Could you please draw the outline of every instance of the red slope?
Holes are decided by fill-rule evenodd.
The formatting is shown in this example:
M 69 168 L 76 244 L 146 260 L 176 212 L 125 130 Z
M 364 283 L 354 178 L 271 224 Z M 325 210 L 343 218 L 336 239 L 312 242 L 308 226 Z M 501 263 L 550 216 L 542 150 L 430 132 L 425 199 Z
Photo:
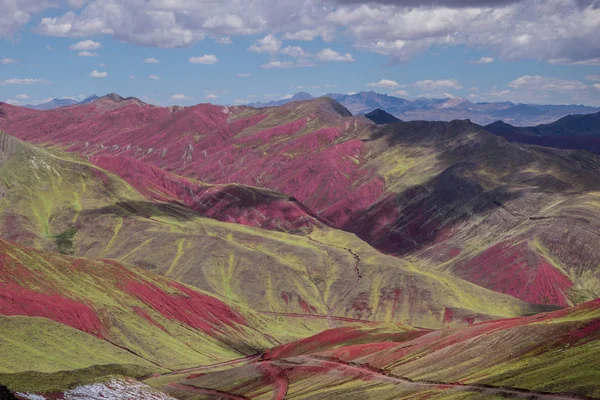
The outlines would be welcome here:
M 504 242 L 491 247 L 462 265 L 458 266 L 456 270 L 459 276 L 467 277 L 472 282 L 496 291 L 508 294 L 532 303 L 561 305 L 566 307 L 570 305 L 567 294 L 573 285 L 571 280 L 541 257 L 528 249 L 527 243 L 523 242 L 517 245 Z
M 142 317 L 158 328 L 165 329 L 148 316 L 148 312 L 157 312 L 167 319 L 204 332 L 212 336 L 225 334 L 228 327 L 247 325 L 244 317 L 221 301 L 164 278 L 156 277 L 154 282 L 143 278 L 116 261 L 108 260 L 92 260 L 68 257 L 36 250 L 0 240 L 0 315 L 17 315 L 43 317 L 65 324 L 96 336 L 106 338 L 110 331 L 110 318 L 100 318 L 110 307 L 86 292 L 86 287 L 99 288 L 120 305 L 119 313 L 128 310 Z M 161 288 L 156 285 L 157 280 L 162 283 Z
M 170 202 L 180 202 L 203 215 L 221 221 L 284 231 L 293 231 L 329 223 L 313 214 L 309 209 L 294 199 L 277 193 L 265 190 L 237 185 L 210 185 L 169 173 L 161 169 L 130 158 L 118 156 L 92 156 L 90 159 L 95 165 L 114 173 L 128 182 L 146 196 L 155 200 Z

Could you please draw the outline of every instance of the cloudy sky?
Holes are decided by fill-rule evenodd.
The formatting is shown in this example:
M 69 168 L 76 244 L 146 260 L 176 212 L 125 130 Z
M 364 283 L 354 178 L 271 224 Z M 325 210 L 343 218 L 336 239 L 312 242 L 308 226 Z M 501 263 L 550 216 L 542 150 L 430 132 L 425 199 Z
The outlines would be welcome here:
M 331 92 L 346 93 L 372 90 L 404 97 L 460 96 L 473 101 L 504 101 L 547 103 L 579 103 L 600 105 L 600 0 L 382 0 L 378 1 L 342 0 L 0 0 L 0 100 L 17 104 L 36 103 L 52 97 L 84 97 L 92 93 L 116 92 L 158 104 L 190 104 L 202 102 L 233 104 L 280 99 L 299 91 L 307 91 L 315 95 Z

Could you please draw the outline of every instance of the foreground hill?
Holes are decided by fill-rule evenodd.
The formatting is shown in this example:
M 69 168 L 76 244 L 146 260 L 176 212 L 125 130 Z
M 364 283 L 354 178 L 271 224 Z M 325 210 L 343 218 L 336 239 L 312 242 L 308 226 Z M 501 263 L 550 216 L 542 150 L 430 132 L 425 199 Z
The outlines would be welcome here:
M 600 262 L 596 232 L 600 228 L 599 199 L 600 193 L 600 159 L 590 154 L 510 143 L 467 121 L 437 122 L 402 122 L 379 126 L 362 117 L 353 117 L 343 106 L 327 98 L 296 102 L 273 108 L 223 107 L 203 104 L 186 108 L 160 108 L 112 95 L 88 105 L 43 112 L 1 105 L 0 127 L 21 138 L 78 152 L 134 183 L 130 169 L 153 170 L 142 176 L 162 175 L 160 171 L 144 166 L 148 164 L 179 175 L 218 185 L 240 184 L 265 188 L 294 197 L 312 211 L 305 210 L 290 198 L 286 199 L 296 212 L 274 211 L 274 215 L 294 216 L 289 223 L 265 224 L 295 231 L 298 212 L 304 211 L 309 227 L 320 223 L 353 232 L 382 251 L 410 260 L 420 271 L 438 269 L 495 291 L 503 292 L 531 303 L 565 306 L 596 298 L 600 292 L 599 274 L 596 267 Z M 194 195 L 194 184 L 181 184 L 168 195 L 201 212 L 203 199 Z M 239 219 L 215 216 L 230 207 L 217 207 L 212 216 L 223 220 L 250 221 L 243 212 Z M 137 243 L 144 244 L 150 237 L 139 238 Z
M 208 367 L 151 378 L 146 382 L 180 399 L 212 398 L 277 399 L 329 399 L 334 398 L 357 399 L 372 398 L 385 399 L 420 398 L 516 398 L 559 399 L 595 398 L 600 395 L 600 383 L 597 378 L 600 361 L 596 356 L 600 346 L 600 302 L 596 300 L 577 307 L 532 317 L 494 321 L 461 328 L 431 332 L 415 330 L 399 330 L 376 328 L 344 328 L 324 332 L 296 343 L 269 350 L 260 359 L 240 360 L 237 366 L 212 370 Z
M 120 374 L 137 377 L 153 372 L 160 372 L 238 358 L 289 340 L 296 335 L 304 336 L 310 331 L 292 328 L 286 332 L 274 321 L 238 306 L 232 307 L 212 296 L 145 270 L 109 260 L 75 258 L 36 250 L 0 240 L 0 341 L 11 345 L 0 345 L 0 381 L 15 390 L 44 391 L 66 388 L 69 384 L 97 376 Z M 58 372 L 67 370 L 76 371 L 71 375 Z
M 531 127 L 516 127 L 505 123 L 501 121 L 497 121 L 484 127 L 486 130 L 514 142 L 533 144 L 557 148 L 570 149 L 581 149 L 600 154 L 600 113 L 585 115 L 570 115 L 548 124 Z

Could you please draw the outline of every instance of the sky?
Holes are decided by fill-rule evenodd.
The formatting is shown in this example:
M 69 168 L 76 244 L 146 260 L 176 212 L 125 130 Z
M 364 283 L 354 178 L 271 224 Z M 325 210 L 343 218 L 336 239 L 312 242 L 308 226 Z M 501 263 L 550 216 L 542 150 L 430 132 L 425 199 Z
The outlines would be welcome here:
M 242 104 L 283 99 L 301 90 L 317 96 L 328 93 L 352 93 L 369 90 L 405 98 L 459 96 L 471 101 L 505 101 L 552 104 L 584 104 L 600 106 L 600 0 L 382 0 L 378 1 L 338 0 L 0 0 L 0 100 L 17 105 L 41 103 L 51 98 L 70 97 L 80 100 L 94 93 L 100 95 L 112 92 L 135 97 L 156 105 L 187 105 L 205 102 L 220 104 Z

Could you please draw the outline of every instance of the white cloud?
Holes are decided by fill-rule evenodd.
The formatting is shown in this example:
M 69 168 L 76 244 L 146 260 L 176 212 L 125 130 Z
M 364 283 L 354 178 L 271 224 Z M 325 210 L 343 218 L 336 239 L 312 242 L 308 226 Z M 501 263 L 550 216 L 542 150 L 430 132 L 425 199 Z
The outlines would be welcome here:
M 355 95 L 358 93 L 354 92 L 350 92 L 346 93 L 348 95 L 353 96 L 351 95 Z
M 8 38 L 15 34 L 21 27 L 29 22 L 34 14 L 38 13 L 54 5 L 52 1 L 46 0 L 2 0 L 0 3 L 0 37 Z
M 471 63 L 476 64 L 489 64 L 494 62 L 494 58 L 492 57 L 481 57 L 480 59 L 476 60 L 471 60 Z
M 490 96 L 494 97 L 498 97 L 507 98 L 513 94 L 514 93 L 510 90 L 506 89 L 504 90 L 492 89 L 489 93 Z
M 143 60 L 143 63 L 152 64 L 160 63 L 160 60 L 159 60 L 155 58 L 150 57 Z
M 16 106 L 20 105 L 20 102 L 18 100 L 12 99 L 8 99 L 4 101 L 6 103 L 11 105 Z
M 328 42 L 332 41 L 334 36 L 334 28 L 330 26 L 329 27 L 321 26 L 322 27 L 311 29 L 303 29 L 296 31 L 292 32 L 288 32 L 283 35 L 284 39 L 290 40 L 303 41 L 311 41 L 317 38 L 317 37 L 321 37 L 323 41 Z
M 288 94 L 283 96 L 279 99 L 281 100 L 285 100 L 290 99 L 294 96 L 292 94 Z
M 547 61 L 551 64 L 563 64 L 574 65 L 595 66 L 600 66 L 600 57 L 581 60 L 573 60 L 568 58 L 562 57 L 564 58 L 551 59 Z
M 600 90 L 600 84 L 594 84 L 593 87 Z
M 43 79 L 33 78 L 11 78 L 11 79 L 0 81 L 0 85 L 22 85 L 43 84 L 48 84 L 52 83 L 48 81 Z
M 220 38 L 216 39 L 216 42 L 221 45 L 228 45 L 233 44 L 232 38 L 228 36 L 224 36 L 222 37 L 218 37 Z
M 161 80 L 162 78 L 156 75 L 149 75 L 148 78 L 150 80 Z
M 537 90 L 561 92 L 568 91 L 574 91 L 585 90 L 589 86 L 578 80 L 563 80 L 558 78 L 541 76 L 539 75 L 526 75 L 510 82 L 508 86 L 514 89 L 529 90 Z
M 250 103 L 250 101 L 245 99 L 235 99 L 233 102 L 234 104 L 241 105 Z
M 437 90 L 456 89 L 462 89 L 462 87 L 457 80 L 453 79 L 447 79 L 445 80 L 423 80 L 415 82 L 413 85 L 418 88 L 424 90 L 433 91 Z
M 261 68 L 267 69 L 286 68 L 292 68 L 296 66 L 293 62 L 285 61 L 272 61 L 268 63 L 261 65 Z
M 218 99 L 220 97 L 216 94 L 214 93 L 210 93 L 206 95 L 205 98 L 210 100 L 214 99 Z
M 76 9 L 83 7 L 87 1 L 88 0 L 67 0 L 67 3 L 72 7 Z
M 334 61 L 349 62 L 353 62 L 354 60 L 353 56 L 349 53 L 341 54 L 335 51 L 330 48 L 327 48 L 322 50 L 316 55 L 317 59 L 325 61 Z
M 29 96 L 26 94 L 20 94 L 16 96 L 19 99 L 24 100 L 29 99 Z
M 409 96 L 409 92 L 405 90 L 398 90 L 391 93 L 392 96 L 403 97 L 407 97 Z
M 84 40 L 70 46 L 69 45 L 69 49 L 79 51 L 91 50 L 95 50 L 100 48 L 102 47 L 100 43 L 90 40 Z
M 130 75 L 129 78 L 132 79 L 136 79 L 136 76 L 134 75 Z
M 266 36 L 259 40 L 254 44 L 249 47 L 248 50 L 259 53 L 265 53 L 274 54 L 281 48 L 282 42 L 271 34 L 266 35 Z
M 280 52 L 282 54 L 297 58 L 304 58 L 311 57 L 312 55 L 304 50 L 304 49 L 298 46 L 288 46 L 286 47 L 281 49 Z
M 178 93 L 171 96 L 171 99 L 177 101 L 181 101 L 192 100 L 192 98 L 182 93 Z
M 9 64 L 13 64 L 16 63 L 16 60 L 11 58 L 3 58 L 1 59 L 0 60 L 0 64 L 5 65 Z
M 459 45 L 491 52 L 493 56 L 508 59 L 560 60 L 571 64 L 600 65 L 600 8 L 595 0 L 500 0 L 496 2 L 481 0 L 462 1 L 454 0 L 419 2 L 415 0 L 382 0 L 369 2 L 354 0 L 299 1 L 295 0 L 238 0 L 234 2 L 178 0 L 71 0 L 81 7 L 52 17 L 43 16 L 35 28 L 35 32 L 47 35 L 83 38 L 108 34 L 118 40 L 144 46 L 171 47 L 190 46 L 206 37 L 217 37 L 267 35 L 275 33 L 286 40 L 314 40 L 319 37 L 328 42 L 336 35 L 347 38 L 355 48 L 387 55 L 394 61 L 404 61 L 434 46 L 450 46 Z M 34 15 L 59 2 L 47 0 L 3 0 L 0 18 L 0 36 L 8 37 L 30 21 Z M 256 48 L 268 49 L 257 43 Z
M 97 56 L 97 53 L 88 51 L 82 51 L 78 53 L 78 56 L 83 57 L 93 57 Z
M 93 70 L 89 75 L 90 77 L 95 78 L 104 78 L 109 74 L 106 72 L 100 72 L 96 70 Z
M 206 54 L 205 55 L 197 57 L 191 57 L 189 58 L 189 62 L 195 64 L 203 64 L 207 65 L 214 64 L 218 62 L 218 58 L 214 55 L 210 55 Z
M 600 81 L 600 75 L 590 75 L 586 76 L 586 79 L 590 81 Z
M 251 74 L 249 73 L 237 73 L 237 76 L 240 77 L 246 78 L 251 76 Z
M 387 79 L 382 79 L 378 82 L 369 83 L 365 86 L 387 89 L 392 89 L 396 88 L 400 86 L 396 81 Z

